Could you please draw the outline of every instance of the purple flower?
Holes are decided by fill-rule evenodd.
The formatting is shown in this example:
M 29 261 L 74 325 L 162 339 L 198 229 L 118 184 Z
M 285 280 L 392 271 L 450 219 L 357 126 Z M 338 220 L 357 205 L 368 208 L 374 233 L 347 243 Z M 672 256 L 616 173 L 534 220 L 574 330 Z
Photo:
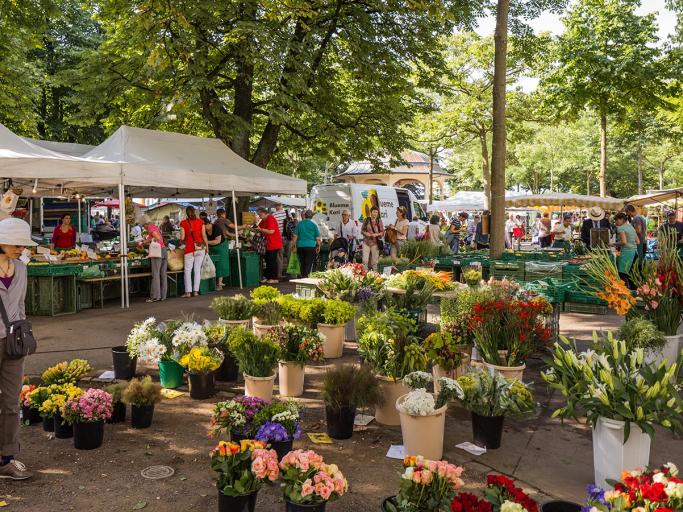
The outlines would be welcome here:
M 292 438 L 293 440 L 297 440 L 301 437 L 302 433 L 302 429 L 300 423 L 298 422 L 297 421 L 295 430 L 292 436 Z
M 358 289 L 358 291 L 357 296 L 359 301 L 366 301 L 372 299 L 374 295 L 374 292 L 371 286 L 363 286 Z
M 587 489 L 588 497 L 589 501 L 596 501 L 602 504 L 607 504 L 604 498 L 605 490 L 598 486 L 594 484 L 588 484 Z
M 265 442 L 278 442 L 287 441 L 289 438 L 287 431 L 282 424 L 275 422 L 268 421 L 259 428 L 255 436 L 255 439 Z

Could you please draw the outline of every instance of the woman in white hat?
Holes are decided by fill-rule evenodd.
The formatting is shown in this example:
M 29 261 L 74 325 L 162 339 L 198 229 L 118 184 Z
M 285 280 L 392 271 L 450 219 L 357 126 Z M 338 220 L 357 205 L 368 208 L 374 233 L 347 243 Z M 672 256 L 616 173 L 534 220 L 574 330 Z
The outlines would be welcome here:
M 6 327 L 0 316 L 0 479 L 24 480 L 32 476 L 23 464 L 15 459 L 19 452 L 19 438 L 20 422 L 18 397 L 21 389 L 24 370 L 24 358 L 10 360 L 6 356 Z M 0 221 L 0 296 L 10 322 L 25 319 L 25 300 L 27 285 L 27 267 L 19 259 L 25 247 L 37 245 L 31 240 L 29 224 L 20 219 L 10 217 Z

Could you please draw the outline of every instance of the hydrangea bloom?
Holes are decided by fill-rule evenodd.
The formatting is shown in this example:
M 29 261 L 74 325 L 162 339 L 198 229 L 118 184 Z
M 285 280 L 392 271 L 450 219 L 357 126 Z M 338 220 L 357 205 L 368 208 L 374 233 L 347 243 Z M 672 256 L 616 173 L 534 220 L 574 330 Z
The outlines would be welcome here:
M 401 412 L 414 416 L 427 416 L 433 413 L 435 409 L 435 400 L 432 394 L 427 392 L 423 387 L 410 392 L 398 407 Z
M 289 440 L 289 436 L 286 429 L 279 423 L 269 421 L 260 427 L 255 436 L 255 439 L 266 442 L 281 442 Z

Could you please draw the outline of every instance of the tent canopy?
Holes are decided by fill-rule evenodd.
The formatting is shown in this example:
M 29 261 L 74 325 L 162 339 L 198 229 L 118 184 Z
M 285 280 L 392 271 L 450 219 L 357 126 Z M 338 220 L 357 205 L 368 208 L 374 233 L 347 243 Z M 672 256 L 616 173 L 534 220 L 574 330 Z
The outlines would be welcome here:
M 516 197 L 506 199 L 506 207 L 532 207 L 557 206 L 579 208 L 589 208 L 594 206 L 598 206 L 606 210 L 618 210 L 624 207 L 624 200 L 608 197 L 585 196 L 585 195 L 562 193 L 549 193 L 547 194 L 527 195 Z
M 122 177 L 129 193 L 136 197 L 195 197 L 201 192 L 207 197 L 228 195 L 233 190 L 240 193 L 269 193 L 306 194 L 306 181 L 265 170 L 241 158 L 218 139 L 197 137 L 183 134 L 122 126 L 104 142 L 83 156 L 85 160 L 92 162 L 115 162 L 120 165 Z
M 277 204 L 281 204 L 286 207 L 293 208 L 302 208 L 306 207 L 306 199 L 298 197 L 278 196 L 265 196 L 251 202 L 250 206 L 255 207 L 262 206 L 267 207 L 271 207 Z
M 683 197 L 683 188 L 656 191 L 649 194 L 632 196 L 625 201 L 628 204 L 636 206 L 646 206 L 663 203 Z
M 430 205 L 428 205 L 428 211 L 444 211 L 448 212 L 463 211 L 484 210 L 485 206 L 485 193 L 482 191 L 459 191 L 445 201 L 435 201 Z M 520 193 L 512 191 L 506 191 L 506 198 L 519 197 Z

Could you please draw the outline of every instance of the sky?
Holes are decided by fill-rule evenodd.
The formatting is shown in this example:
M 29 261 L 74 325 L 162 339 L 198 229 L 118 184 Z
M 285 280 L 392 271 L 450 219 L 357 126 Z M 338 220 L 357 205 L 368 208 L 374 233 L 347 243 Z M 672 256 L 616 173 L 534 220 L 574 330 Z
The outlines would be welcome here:
M 676 15 L 665 7 L 665 0 L 642 0 L 641 6 L 638 10 L 639 14 L 657 13 L 657 23 L 659 27 L 659 36 L 660 40 L 664 40 L 674 33 L 676 26 Z M 549 31 L 556 35 L 562 34 L 565 28 L 561 20 L 561 15 L 545 13 L 536 19 L 529 22 L 536 32 Z M 495 26 L 495 18 L 491 16 L 480 20 L 477 32 L 482 35 L 487 36 L 493 34 Z M 517 83 L 527 92 L 536 88 L 538 80 L 534 78 L 523 78 Z

